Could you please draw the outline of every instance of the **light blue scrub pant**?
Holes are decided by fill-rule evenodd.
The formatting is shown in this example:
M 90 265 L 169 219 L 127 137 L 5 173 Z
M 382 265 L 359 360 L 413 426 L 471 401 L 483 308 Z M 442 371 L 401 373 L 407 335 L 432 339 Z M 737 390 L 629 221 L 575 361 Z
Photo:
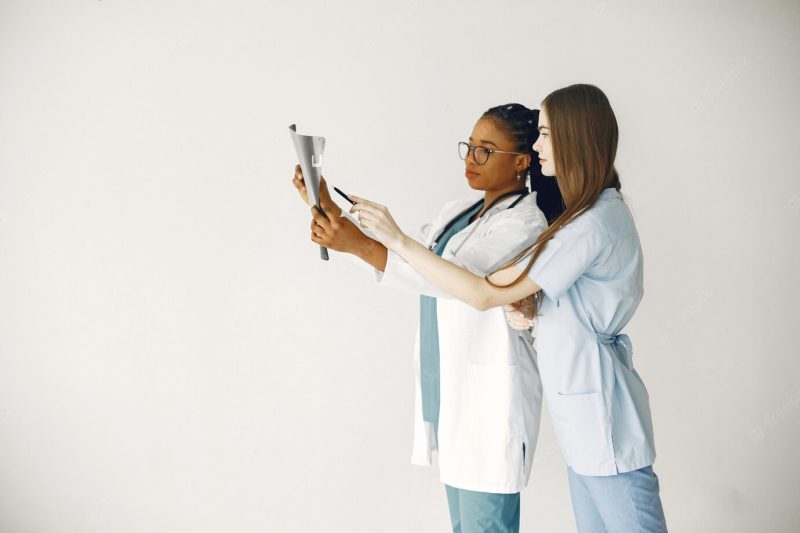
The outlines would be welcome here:
M 518 533 L 520 521 L 520 492 L 510 494 L 478 492 L 445 485 L 453 533 Z M 438 436 L 438 420 L 433 420 L 434 433 Z
M 480 492 L 461 489 L 445 485 L 453 533 L 518 533 L 520 521 L 520 493 L 506 494 Z
M 610 476 L 590 476 L 577 474 L 568 466 L 568 476 L 575 517 L 579 533 L 666 533 L 667 529 L 663 510 L 659 494 L 659 484 L 658 479 L 651 466 L 637 470 Z

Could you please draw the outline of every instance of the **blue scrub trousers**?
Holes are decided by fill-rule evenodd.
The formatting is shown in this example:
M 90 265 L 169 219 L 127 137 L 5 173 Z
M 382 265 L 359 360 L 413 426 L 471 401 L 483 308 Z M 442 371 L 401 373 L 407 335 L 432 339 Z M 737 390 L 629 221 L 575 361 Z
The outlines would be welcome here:
M 520 493 L 506 494 L 479 492 L 456 488 L 445 484 L 453 533 L 518 533 L 520 521 Z
M 659 494 L 659 481 L 651 465 L 638 470 L 609 476 L 591 476 L 577 474 L 568 466 L 568 477 L 578 533 L 666 533 L 667 529 L 663 510 Z
M 520 493 L 507 494 L 480 492 L 457 488 L 445 484 L 447 498 L 453 533 L 518 533 L 520 522 Z M 438 439 L 438 420 L 433 422 L 434 431 Z

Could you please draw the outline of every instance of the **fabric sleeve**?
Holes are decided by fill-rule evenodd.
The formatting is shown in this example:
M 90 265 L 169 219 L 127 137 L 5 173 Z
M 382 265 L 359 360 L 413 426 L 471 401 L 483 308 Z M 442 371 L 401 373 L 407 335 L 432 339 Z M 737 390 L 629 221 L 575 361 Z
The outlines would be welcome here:
M 518 254 L 535 243 L 540 234 L 547 228 L 547 222 L 540 210 L 536 209 L 535 216 L 520 217 L 511 211 L 501 213 L 495 216 L 501 219 L 484 235 L 474 237 L 460 250 L 455 254 L 446 249 L 444 257 L 448 260 L 480 276 L 488 275 L 507 265 Z
M 557 232 L 546 244 L 544 249 L 530 270 L 528 275 L 544 292 L 551 299 L 558 300 L 582 275 L 593 267 L 610 245 L 606 232 L 593 219 L 590 215 L 583 215 Z M 518 263 L 521 268 L 525 268 L 531 259 L 530 255 Z
M 428 280 L 399 255 L 389 250 L 387 256 L 387 263 L 384 271 L 374 270 L 375 281 L 381 285 L 406 292 L 447 299 L 452 299 L 451 295 Z M 436 218 L 432 221 L 423 225 L 410 235 L 416 241 L 426 246 L 434 236 L 430 233 L 436 228 L 443 226 L 447 219 L 459 210 L 461 204 L 469 205 L 469 201 L 455 200 L 444 204 Z
M 374 269 L 375 281 L 384 287 L 388 287 L 407 292 L 440 298 L 453 299 L 448 293 L 429 281 L 405 260 L 390 249 L 387 254 L 387 261 L 384 271 Z M 417 230 L 412 236 L 417 241 L 424 245 L 427 241 L 431 227 L 430 222 Z

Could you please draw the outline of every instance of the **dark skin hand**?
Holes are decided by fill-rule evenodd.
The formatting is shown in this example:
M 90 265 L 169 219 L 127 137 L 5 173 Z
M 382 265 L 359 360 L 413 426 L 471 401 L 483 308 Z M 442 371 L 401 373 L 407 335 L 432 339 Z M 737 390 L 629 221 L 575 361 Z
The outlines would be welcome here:
M 320 205 L 327 216 L 323 215 L 316 206 L 312 206 L 311 239 L 314 243 L 340 252 L 354 254 L 378 270 L 383 271 L 386 266 L 388 251 L 385 246 L 364 234 L 352 221 L 343 217 L 341 208 L 332 200 L 324 178 L 320 179 Z M 294 185 L 303 200 L 308 204 L 308 196 L 300 166 L 295 167 Z

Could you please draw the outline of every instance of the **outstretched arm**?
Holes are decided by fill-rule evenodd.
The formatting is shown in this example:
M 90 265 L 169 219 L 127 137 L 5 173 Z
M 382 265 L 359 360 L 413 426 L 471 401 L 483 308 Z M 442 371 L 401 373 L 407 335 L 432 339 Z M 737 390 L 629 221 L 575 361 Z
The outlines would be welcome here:
M 495 288 L 488 284 L 485 279 L 443 259 L 403 233 L 394 221 L 386 207 L 351 195 L 356 204 L 351 208 L 350 212 L 357 212 L 361 226 L 371 231 L 381 243 L 398 254 L 430 281 L 452 295 L 479 310 L 484 310 L 502 305 L 516 302 L 540 290 L 539 286 L 527 276 L 511 288 L 505 289 Z M 494 283 L 504 285 L 514 281 L 523 271 L 515 265 L 492 274 L 489 279 Z

